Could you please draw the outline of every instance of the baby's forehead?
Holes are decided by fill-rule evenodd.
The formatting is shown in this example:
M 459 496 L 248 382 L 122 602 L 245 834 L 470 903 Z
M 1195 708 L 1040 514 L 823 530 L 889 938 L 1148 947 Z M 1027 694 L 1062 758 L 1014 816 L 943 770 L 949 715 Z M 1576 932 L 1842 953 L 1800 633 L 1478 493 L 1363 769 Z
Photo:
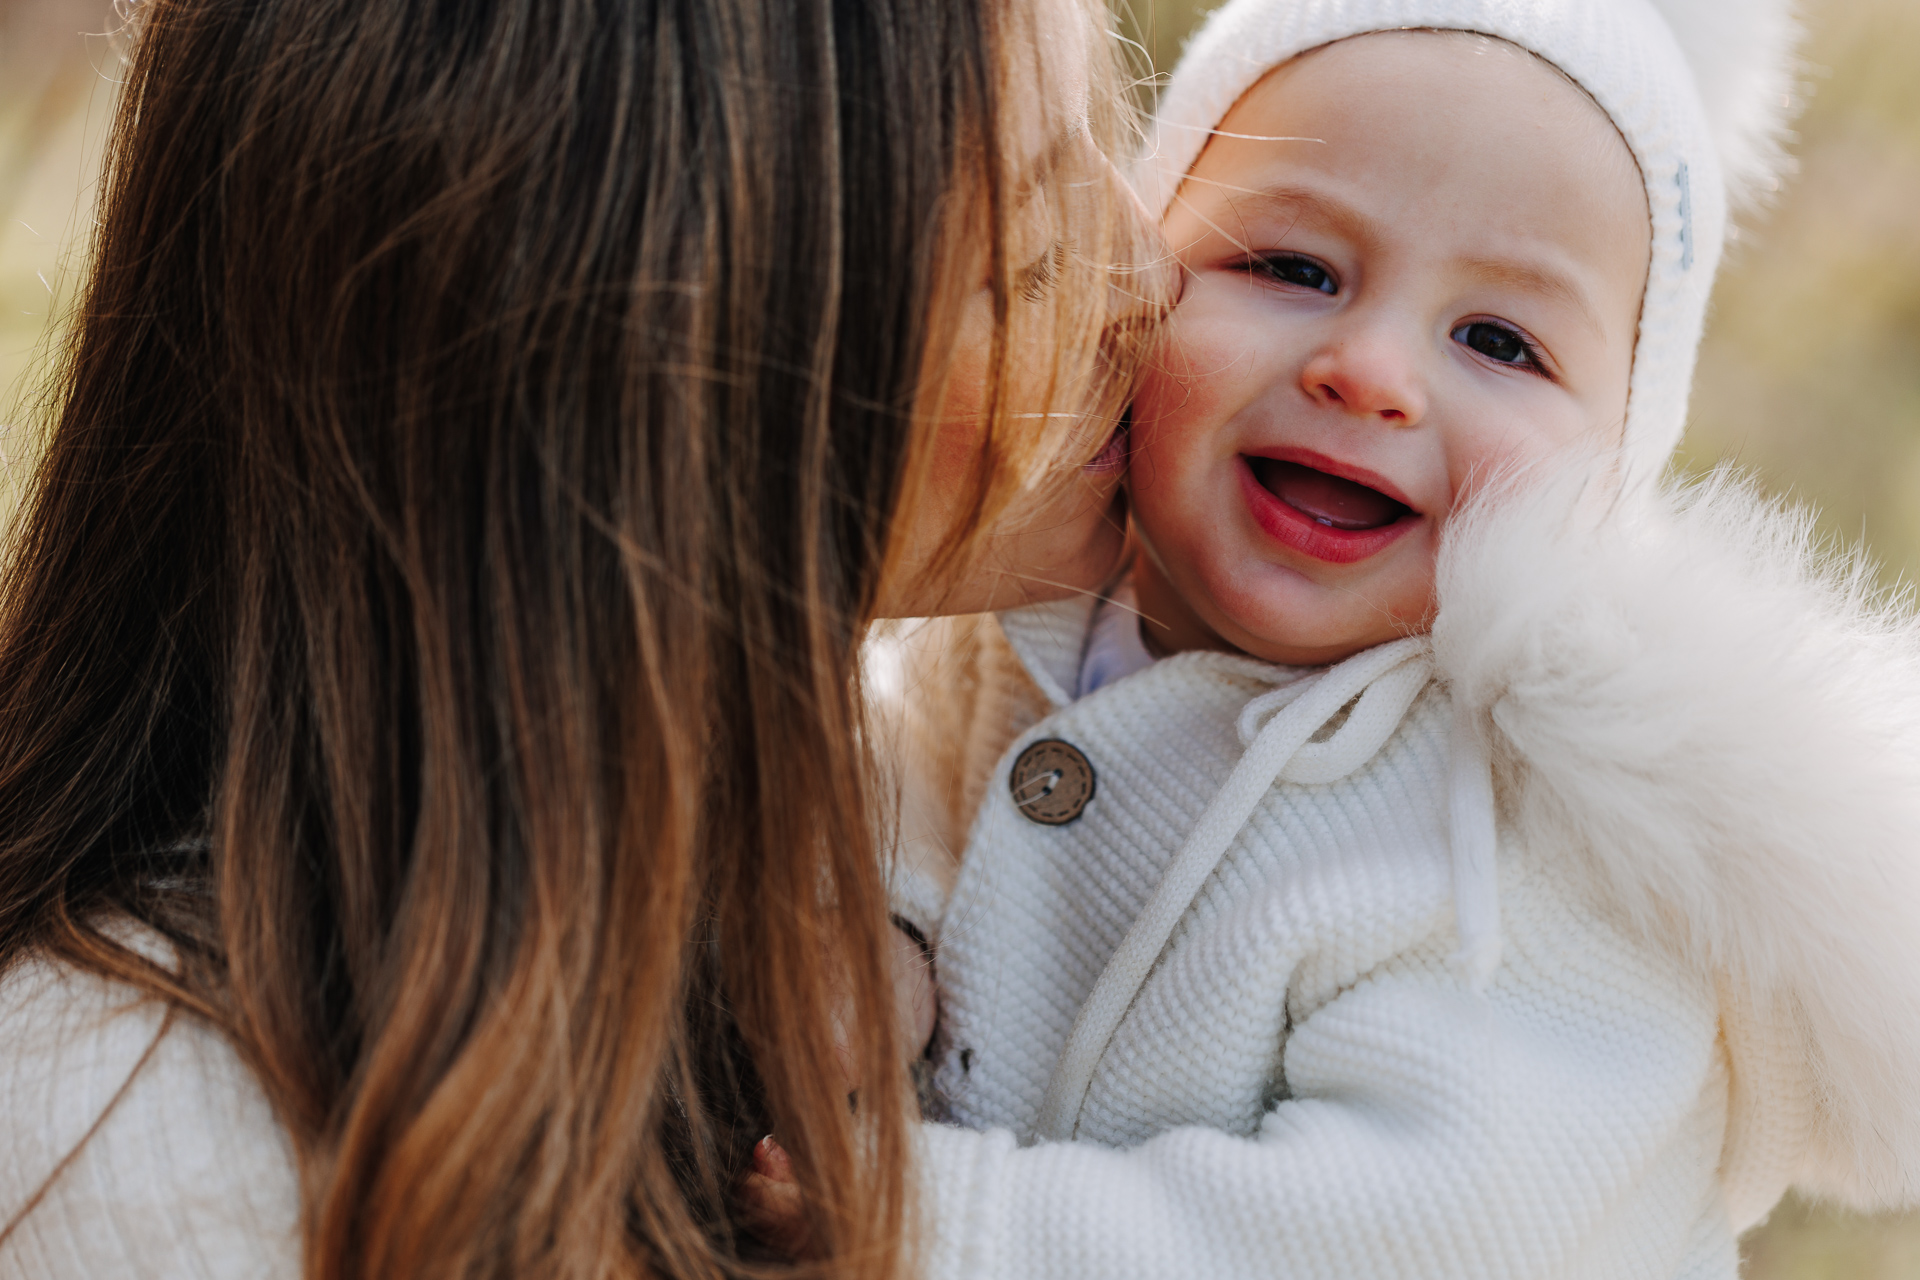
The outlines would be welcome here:
M 1581 83 L 1552 60 L 1514 41 L 1476 31 L 1441 28 L 1397 28 L 1354 34 L 1308 48 L 1266 66 L 1250 82 L 1254 87 L 1278 75 L 1291 75 L 1310 68 L 1391 67 L 1405 74 L 1424 67 L 1439 69 L 1451 80 L 1496 80 L 1511 86 L 1528 79 L 1614 129 L 1615 123 L 1605 109 Z
M 1217 130 L 1231 130 L 1231 121 L 1254 101 L 1287 83 L 1297 96 L 1330 98 L 1335 108 L 1351 113 L 1397 85 L 1418 84 L 1426 111 L 1435 121 L 1468 127 L 1474 98 L 1497 95 L 1513 129 L 1559 126 L 1590 150 L 1592 159 L 1641 177 L 1632 149 L 1616 123 L 1586 88 L 1552 61 L 1509 40 L 1472 31 L 1430 28 L 1369 31 L 1316 46 L 1267 67 L 1217 123 Z
M 1284 228 L 1325 232 L 1361 248 L 1384 249 L 1416 244 L 1429 264 L 1442 260 L 1503 286 L 1583 298 L 1587 310 L 1613 325 L 1632 323 L 1646 278 L 1651 231 L 1644 181 L 1625 140 L 1590 95 L 1549 63 L 1509 42 L 1463 32 L 1392 31 L 1341 40 L 1286 60 L 1264 75 L 1223 115 L 1182 187 L 1184 201 L 1201 200 L 1201 215 L 1268 236 Z

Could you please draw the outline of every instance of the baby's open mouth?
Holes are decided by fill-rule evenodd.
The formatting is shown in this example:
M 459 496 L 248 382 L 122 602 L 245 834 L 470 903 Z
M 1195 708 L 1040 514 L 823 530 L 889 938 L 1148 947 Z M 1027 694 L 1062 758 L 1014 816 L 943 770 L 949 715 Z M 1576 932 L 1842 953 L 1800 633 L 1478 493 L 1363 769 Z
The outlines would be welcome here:
M 1346 531 L 1361 531 L 1384 527 L 1412 513 L 1410 508 L 1373 488 L 1296 463 L 1249 455 L 1247 460 L 1258 483 L 1282 502 L 1324 527 Z

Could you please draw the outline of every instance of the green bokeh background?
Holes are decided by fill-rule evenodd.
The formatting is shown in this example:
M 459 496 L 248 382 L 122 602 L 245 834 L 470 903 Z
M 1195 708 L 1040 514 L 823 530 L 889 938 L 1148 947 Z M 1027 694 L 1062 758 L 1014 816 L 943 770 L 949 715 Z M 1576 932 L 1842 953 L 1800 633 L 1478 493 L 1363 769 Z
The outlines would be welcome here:
M 1846 541 L 1865 540 L 1891 583 L 1920 568 L 1920 0 L 1807 0 L 1803 112 L 1793 148 L 1801 167 L 1768 214 L 1748 222 L 1718 285 L 1681 465 L 1695 470 L 1731 457 L 1755 471 L 1769 487 L 1819 507 L 1826 529 Z M 117 19 L 111 0 L 0 0 L 0 476 L 0 514 L 34 450 L 34 396 L 83 267 L 102 138 L 113 105 Z M 1920 1280 L 1920 1216 L 1861 1218 L 1788 1200 L 1747 1242 L 1745 1275 L 1754 1280 Z M 1196 16 L 1212 6 L 1180 0 L 1131 0 L 1122 27 L 1139 44 L 1143 67 L 1171 68 Z

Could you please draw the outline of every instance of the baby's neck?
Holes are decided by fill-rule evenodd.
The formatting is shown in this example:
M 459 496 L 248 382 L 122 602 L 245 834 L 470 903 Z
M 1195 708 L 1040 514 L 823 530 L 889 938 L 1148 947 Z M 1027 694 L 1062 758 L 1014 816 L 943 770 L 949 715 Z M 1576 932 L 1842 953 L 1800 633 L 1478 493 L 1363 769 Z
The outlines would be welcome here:
M 1195 650 L 1242 652 L 1219 635 L 1191 607 L 1184 596 L 1174 587 L 1150 551 L 1143 548 L 1135 559 L 1131 576 L 1141 617 L 1140 629 L 1143 642 L 1155 657 Z

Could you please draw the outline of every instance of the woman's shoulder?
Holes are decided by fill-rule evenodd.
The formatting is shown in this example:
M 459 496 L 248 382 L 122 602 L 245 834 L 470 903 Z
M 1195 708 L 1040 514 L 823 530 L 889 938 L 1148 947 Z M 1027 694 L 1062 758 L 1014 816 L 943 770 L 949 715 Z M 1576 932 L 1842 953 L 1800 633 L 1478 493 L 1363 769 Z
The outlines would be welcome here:
M 0 1165 L 0 1228 L 12 1227 L 0 1242 L 0 1274 L 73 1277 L 119 1274 L 292 1277 L 299 1273 L 299 1195 L 292 1148 L 255 1076 L 222 1033 L 129 986 L 44 957 L 27 957 L 0 976 L 0 1144 L 9 1154 Z

